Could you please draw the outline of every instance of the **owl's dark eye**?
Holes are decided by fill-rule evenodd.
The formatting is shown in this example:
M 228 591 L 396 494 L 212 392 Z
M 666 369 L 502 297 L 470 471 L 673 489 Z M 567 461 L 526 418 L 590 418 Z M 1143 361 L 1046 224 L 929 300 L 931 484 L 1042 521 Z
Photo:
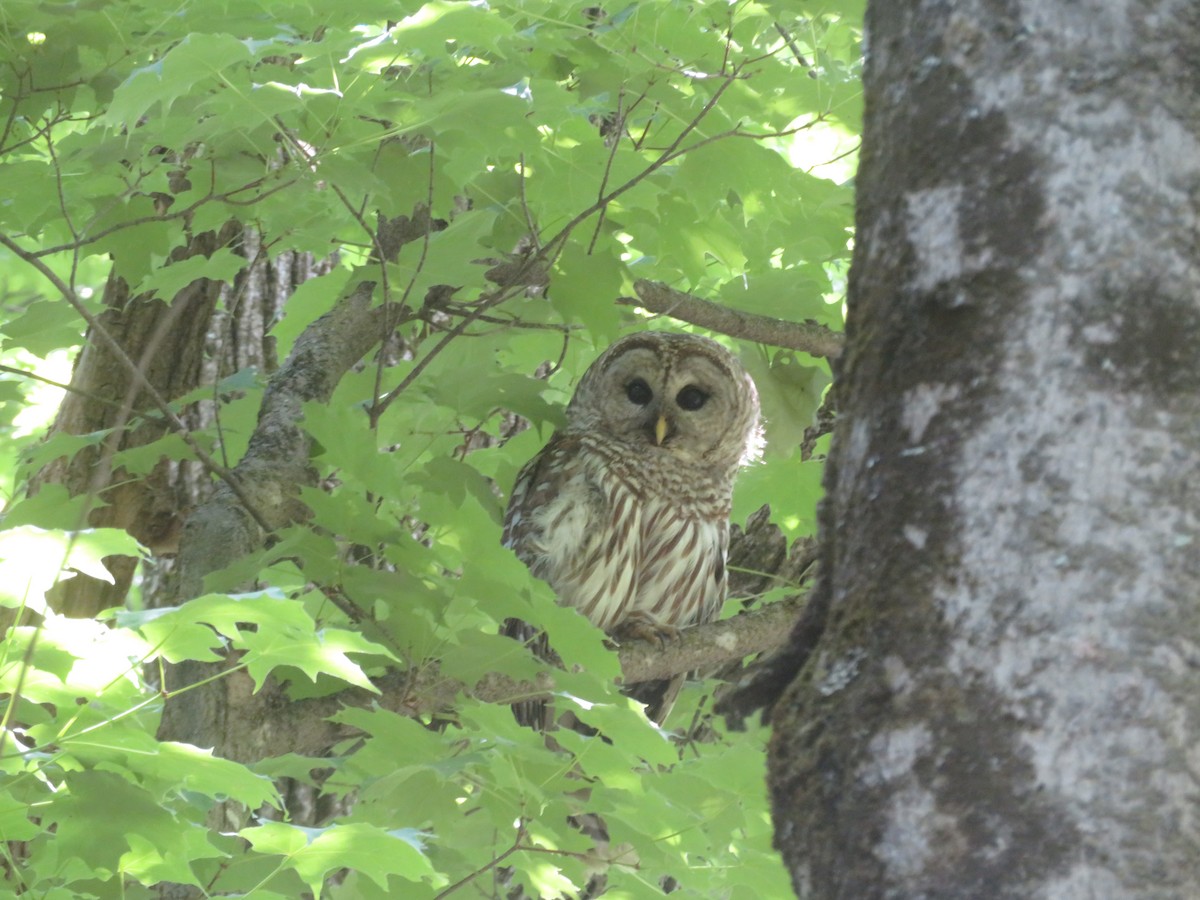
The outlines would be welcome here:
M 625 389 L 628 399 L 633 403 L 640 406 L 644 406 L 650 403 L 653 398 L 653 391 L 645 380 L 637 378 L 628 383 Z
M 675 398 L 678 406 L 682 409 L 688 411 L 694 411 L 703 407 L 710 395 L 700 388 L 694 385 L 689 385 L 681 389 Z

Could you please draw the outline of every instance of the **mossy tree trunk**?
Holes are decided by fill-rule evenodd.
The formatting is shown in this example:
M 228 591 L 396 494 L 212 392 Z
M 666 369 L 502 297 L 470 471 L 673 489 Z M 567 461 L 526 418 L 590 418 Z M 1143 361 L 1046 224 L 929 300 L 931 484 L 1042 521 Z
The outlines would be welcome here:
M 823 574 L 814 603 L 825 611 L 824 632 L 775 710 L 771 776 L 778 836 L 800 897 L 1183 898 L 1200 882 L 1197 745 L 1200 734 L 1200 558 L 1196 544 L 1200 506 L 1200 94 L 1194 89 L 1200 15 L 1186 2 L 920 3 L 873 3 L 868 14 L 867 104 L 846 349 L 839 386 L 840 411 L 823 515 Z

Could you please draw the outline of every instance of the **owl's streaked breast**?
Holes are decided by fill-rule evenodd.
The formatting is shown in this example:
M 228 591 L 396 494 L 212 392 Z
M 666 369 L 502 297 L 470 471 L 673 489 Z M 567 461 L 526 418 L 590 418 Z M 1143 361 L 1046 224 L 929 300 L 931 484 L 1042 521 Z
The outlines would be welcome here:
M 708 501 L 699 506 L 680 503 L 674 494 L 638 488 L 614 460 L 611 448 L 581 435 L 572 445 L 577 452 L 568 460 L 560 452 L 556 468 L 570 473 L 556 485 L 533 483 L 526 487 L 544 493 L 543 502 L 529 514 L 525 546 L 516 548 L 537 575 L 548 581 L 564 604 L 578 609 L 600 628 L 610 631 L 635 612 L 647 614 L 661 624 L 682 627 L 717 616 L 725 591 L 724 559 L 728 532 L 727 518 L 711 512 L 727 513 L 720 489 L 697 493 Z M 690 487 L 697 488 L 697 475 L 690 472 Z M 665 478 L 666 488 L 676 478 Z

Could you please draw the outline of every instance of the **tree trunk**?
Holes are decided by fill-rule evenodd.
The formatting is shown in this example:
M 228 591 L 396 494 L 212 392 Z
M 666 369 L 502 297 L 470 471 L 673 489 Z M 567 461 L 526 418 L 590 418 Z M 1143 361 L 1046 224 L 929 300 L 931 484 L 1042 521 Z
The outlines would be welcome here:
M 1198 241 L 1200 16 L 1191 2 L 1048 1 L 1020 4 L 920 2 L 871 4 L 857 238 L 834 450 L 827 473 L 822 568 L 814 609 L 828 609 L 821 639 L 775 709 L 770 775 L 779 845 L 801 898 L 1184 898 L 1200 885 L 1200 643 L 1200 559 L 1196 545 L 1200 484 L 1200 256 Z
M 248 261 L 232 285 L 201 278 L 182 289 L 168 304 L 154 298 L 131 298 L 126 281 L 113 274 L 105 284 L 104 312 L 98 320 L 161 395 L 170 401 L 250 366 L 270 370 L 275 364 L 265 332 L 279 316 L 284 301 L 300 283 L 328 269 L 328 263 L 315 263 L 310 255 L 286 252 L 269 259 L 260 249 L 257 233 L 229 222 L 220 231 L 197 234 L 170 254 L 173 263 L 231 246 Z M 209 478 L 195 465 L 162 460 L 148 473 L 135 475 L 111 466 L 111 454 L 151 443 L 164 435 L 166 427 L 128 370 L 97 335 L 88 333 L 72 374 L 73 392 L 66 395 L 49 433 L 87 434 L 113 430 L 107 441 L 51 463 L 40 474 L 34 489 L 48 483 L 63 483 L 72 496 L 91 492 L 104 504 L 91 510 L 87 525 L 125 529 L 156 555 L 156 565 L 177 552 L 184 514 L 208 496 Z M 134 557 L 107 557 L 112 584 L 82 574 L 60 584 L 53 599 L 58 612 L 77 617 L 89 617 L 123 603 L 138 562 Z M 212 408 L 194 407 L 182 416 L 192 429 L 212 426 Z M 153 414 L 135 425 L 130 424 L 148 409 Z

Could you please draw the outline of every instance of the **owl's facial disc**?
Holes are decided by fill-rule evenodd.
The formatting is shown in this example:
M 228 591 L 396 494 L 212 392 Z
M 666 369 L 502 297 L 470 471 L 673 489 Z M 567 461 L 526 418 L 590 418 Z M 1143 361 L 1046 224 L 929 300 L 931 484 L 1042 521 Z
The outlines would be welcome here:
M 588 370 L 568 408 L 568 420 L 574 428 L 604 435 L 654 456 L 670 465 L 713 467 L 723 472 L 746 456 L 747 429 L 754 428 L 758 410 L 755 394 L 739 363 L 722 348 L 696 337 L 649 332 L 630 336 L 614 344 Z

